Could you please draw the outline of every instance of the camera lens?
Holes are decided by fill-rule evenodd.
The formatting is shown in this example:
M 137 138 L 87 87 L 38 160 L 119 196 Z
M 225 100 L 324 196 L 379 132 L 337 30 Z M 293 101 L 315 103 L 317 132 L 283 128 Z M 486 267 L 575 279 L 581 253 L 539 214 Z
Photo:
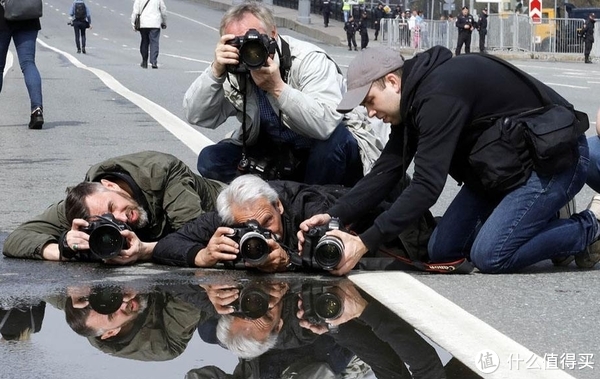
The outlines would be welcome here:
M 124 245 L 124 237 L 120 234 L 120 230 L 114 226 L 109 224 L 110 225 L 100 225 L 91 232 L 89 239 L 90 250 L 101 259 L 106 259 L 111 258 L 119 254 Z
M 245 234 L 240 240 L 240 252 L 245 261 L 251 264 L 256 265 L 262 264 L 267 259 L 269 252 L 269 248 L 265 237 L 260 234 L 256 232 L 250 232 Z
M 269 295 L 259 288 L 248 287 L 244 289 L 240 295 L 240 310 L 244 317 L 255 319 L 259 318 L 266 314 L 269 308 Z
M 91 308 L 97 312 L 104 315 L 112 314 L 118 310 L 123 302 L 123 293 L 119 288 L 113 287 L 97 287 L 93 289 L 88 298 Z
M 244 43 L 241 47 L 239 51 L 240 56 L 240 60 L 245 63 L 248 69 L 257 69 L 261 67 L 266 63 L 268 56 L 268 52 L 261 40 L 252 40 Z
M 338 318 L 342 313 L 343 309 L 343 305 L 341 299 L 336 295 L 330 292 L 326 292 L 319 295 L 315 300 L 314 306 L 315 308 L 315 312 L 320 318 L 328 320 Z
M 339 238 L 331 236 L 324 236 L 319 241 L 314 252 L 314 258 L 316 263 L 323 269 L 328 270 L 332 270 L 340 263 L 344 249 L 343 242 Z

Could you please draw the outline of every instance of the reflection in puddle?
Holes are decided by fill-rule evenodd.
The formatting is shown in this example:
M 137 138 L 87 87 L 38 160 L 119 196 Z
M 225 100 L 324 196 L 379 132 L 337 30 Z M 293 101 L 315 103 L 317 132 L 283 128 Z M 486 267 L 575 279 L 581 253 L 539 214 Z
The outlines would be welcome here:
M 96 378 L 380 378 L 472 378 L 479 377 L 439 347 L 427 341 L 407 323 L 344 278 L 266 277 L 258 277 L 251 279 L 238 279 L 198 278 L 197 282 L 180 285 L 157 285 L 149 289 L 125 285 L 68 287 L 64 292 L 24 304 L 16 301 L 0 300 L 0 328 L 3 338 L 0 348 L 3 370 L 20 369 L 20 378 L 38 377 L 35 356 L 42 351 L 49 356 L 53 354 L 59 357 L 51 363 L 45 362 L 45 378 L 81 377 Z M 73 358 L 59 354 L 60 350 L 76 352 L 77 359 L 72 361 L 68 369 L 54 370 L 53 365 L 62 367 L 59 360 Z M 26 364 L 12 359 L 17 350 L 21 358 L 32 359 Z

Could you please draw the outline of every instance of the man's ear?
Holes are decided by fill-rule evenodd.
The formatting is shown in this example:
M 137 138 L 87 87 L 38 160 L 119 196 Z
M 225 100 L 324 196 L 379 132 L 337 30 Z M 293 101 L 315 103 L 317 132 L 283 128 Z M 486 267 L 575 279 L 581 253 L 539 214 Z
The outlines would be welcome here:
M 283 214 L 284 210 L 284 208 L 282 202 L 278 198 L 276 205 L 277 209 L 278 209 L 280 214 Z
M 395 91 L 396 93 L 400 93 L 401 91 L 401 79 L 393 73 L 390 73 L 385 76 L 386 80 L 392 87 Z
M 117 327 L 119 328 L 112 329 L 107 331 L 100 336 L 101 340 L 103 340 L 116 336 L 121 331 L 121 327 Z
M 121 188 L 119 185 L 114 182 L 111 181 L 106 179 L 101 179 L 100 183 L 105 187 L 112 190 L 120 190 Z

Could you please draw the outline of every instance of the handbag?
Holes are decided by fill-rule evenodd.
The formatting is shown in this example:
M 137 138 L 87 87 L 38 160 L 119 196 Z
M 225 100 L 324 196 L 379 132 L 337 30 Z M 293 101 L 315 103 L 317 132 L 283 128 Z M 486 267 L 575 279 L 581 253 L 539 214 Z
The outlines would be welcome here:
M 134 20 L 134 29 L 135 31 L 139 31 L 141 27 L 141 22 L 140 20 L 141 14 L 144 10 L 145 8 L 148 4 L 149 0 L 147 0 L 144 6 L 140 12 L 141 13 L 137 13 Z
M 13 21 L 27 20 L 36 19 L 42 17 L 43 13 L 43 5 L 42 0 L 3 0 L 2 4 L 4 8 L 4 17 L 6 20 Z

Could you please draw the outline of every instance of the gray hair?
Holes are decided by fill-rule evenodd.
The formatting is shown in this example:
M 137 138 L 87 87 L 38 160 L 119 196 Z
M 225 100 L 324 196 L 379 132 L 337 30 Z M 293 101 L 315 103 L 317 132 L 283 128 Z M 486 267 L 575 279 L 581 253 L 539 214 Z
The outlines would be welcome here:
M 220 343 L 226 348 L 237 356 L 244 359 L 251 359 L 259 356 L 271 349 L 276 345 L 278 337 L 278 332 L 272 330 L 265 342 L 239 334 L 234 335 L 230 332 L 231 324 L 236 317 L 231 315 L 222 315 L 217 324 L 216 335 Z
M 248 2 L 242 3 L 228 9 L 221 20 L 220 27 L 220 35 L 225 35 L 224 30 L 229 24 L 240 20 L 247 14 L 251 14 L 259 20 L 263 25 L 265 31 L 270 32 L 276 28 L 276 23 L 270 9 L 258 2 L 252 1 Z
M 230 185 L 223 190 L 218 196 L 216 203 L 218 213 L 225 225 L 233 225 L 235 221 L 231 209 L 233 205 L 246 205 L 251 204 L 260 199 L 266 199 L 275 206 L 279 198 L 277 192 L 265 181 L 257 176 L 248 174 L 237 177 L 232 181 Z

